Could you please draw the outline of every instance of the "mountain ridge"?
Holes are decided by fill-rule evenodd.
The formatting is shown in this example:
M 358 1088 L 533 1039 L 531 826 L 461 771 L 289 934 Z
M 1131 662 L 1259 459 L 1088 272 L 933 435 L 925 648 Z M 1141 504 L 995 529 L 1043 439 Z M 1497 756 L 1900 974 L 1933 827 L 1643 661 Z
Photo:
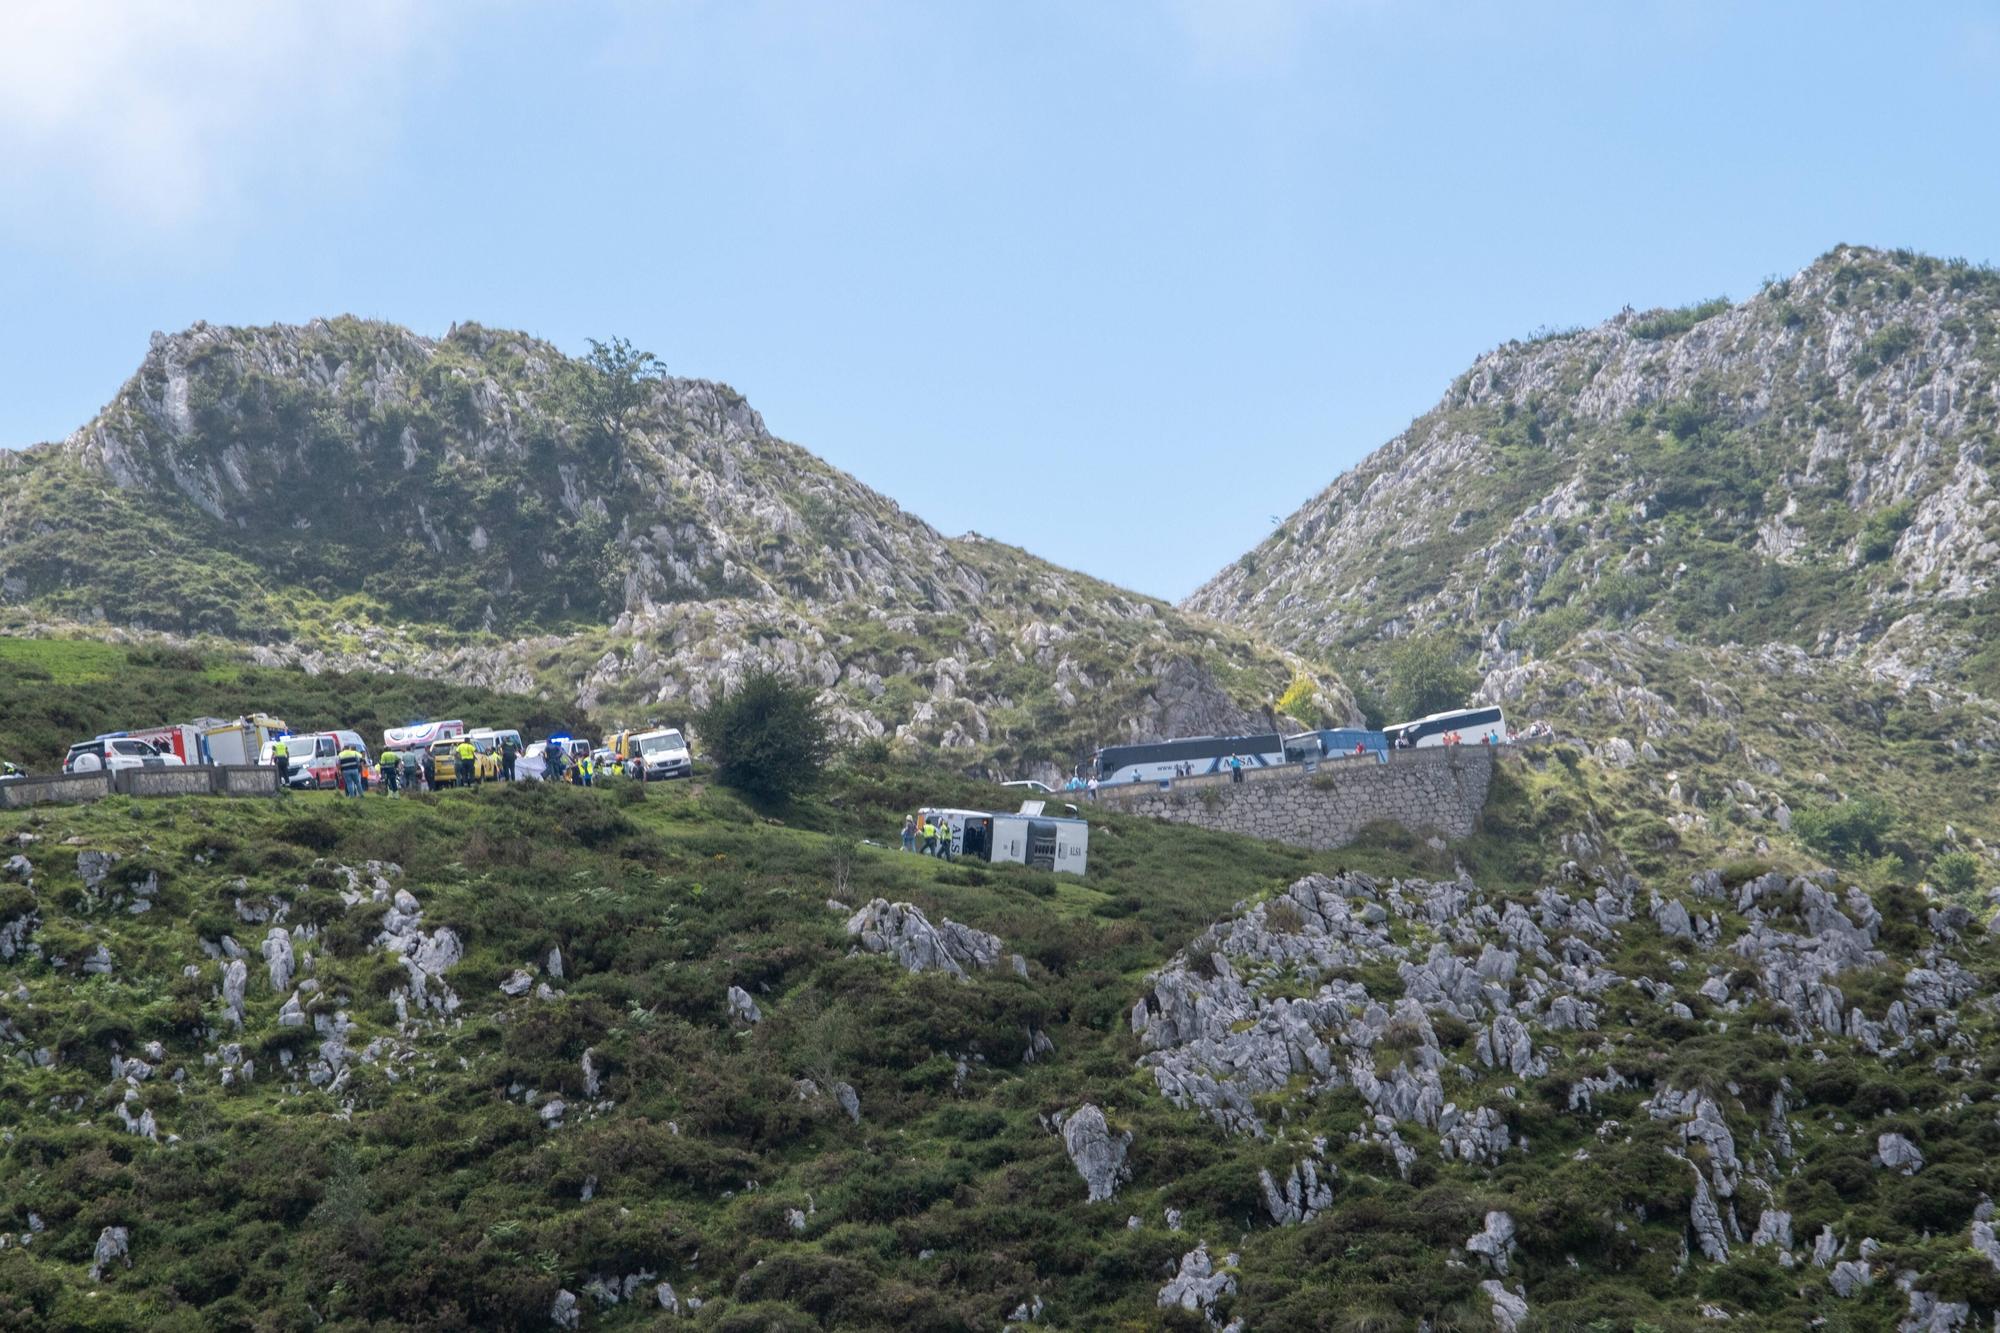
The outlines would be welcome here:
M 390 667 L 554 694 L 625 718 L 693 706 L 756 664 L 777 665 L 820 684 L 846 734 L 949 749 L 967 760 L 1060 775 L 1102 740 L 1269 725 L 1268 709 L 1307 666 L 1228 629 L 976 535 L 950 539 L 891 500 L 768 431 L 754 408 L 729 385 L 660 374 L 656 363 L 579 361 L 530 336 L 461 323 L 434 340 L 386 323 L 342 318 L 250 329 L 204 324 L 153 338 L 142 365 L 97 416 L 64 440 L 25 451 L 0 470 L 0 591 L 21 615 L 224 640 L 249 647 L 260 662 L 337 669 Z M 1313 707 L 1331 719 L 1350 711 L 1338 680 L 1318 672 Z

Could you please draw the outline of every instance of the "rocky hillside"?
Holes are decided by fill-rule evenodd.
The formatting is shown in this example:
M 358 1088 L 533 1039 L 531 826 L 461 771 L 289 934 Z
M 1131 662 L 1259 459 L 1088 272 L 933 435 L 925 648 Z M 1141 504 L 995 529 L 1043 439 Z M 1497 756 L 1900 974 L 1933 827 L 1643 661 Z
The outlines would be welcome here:
M 1098 740 L 1250 726 L 1291 682 L 1293 666 L 1243 637 L 981 538 L 947 539 L 884 497 L 771 434 L 739 393 L 719 384 L 672 378 L 621 346 L 578 361 L 529 336 L 461 325 L 435 341 L 392 326 L 344 318 L 295 327 L 194 329 L 155 339 L 140 369 L 99 416 L 67 441 L 8 456 L 0 467 L 0 592 L 27 623 L 55 619 L 255 644 L 264 660 L 333 668 L 397 667 L 516 690 L 543 689 L 622 721 L 681 710 L 755 663 L 776 662 L 824 685 L 851 735 L 888 735 L 1048 771 Z M 1317 706 L 1343 716 L 1347 697 L 1329 683 Z
M 1817 658 L 1848 660 L 1902 679 L 2000 685 L 2000 656 L 1991 638 L 2000 517 L 1992 470 L 2000 464 L 2000 273 L 1915 256 L 1842 248 L 1738 306 L 1719 301 L 1679 311 L 1626 312 L 1598 328 L 1505 345 L 1477 361 L 1437 407 L 1294 514 L 1273 537 L 1189 598 L 1188 609 L 1234 620 L 1301 649 L 1352 650 L 1409 630 L 1474 625 L 1490 662 L 1514 652 L 1547 656 L 1590 625 L 1658 624 L 1705 643 L 1791 642 Z
M 1083 881 L 1004 866 L 951 865 L 874 846 L 918 797 L 977 804 L 993 790 L 895 765 L 848 764 L 827 797 L 771 824 L 718 787 L 493 790 L 402 799 L 166 800 L 0 816 L 0 1325 L 39 1328 L 827 1329 L 1557 1329 L 1848 1328 L 1948 1332 L 1990 1327 L 2000 1296 L 1994 1218 L 2000 945 L 1965 912 L 1774 858 L 1743 858 L 1702 828 L 1662 851 L 1615 771 L 1548 747 L 1501 763 L 1485 829 L 1447 851 L 1395 834 L 1323 855 L 1100 812 Z
M 1908 872 L 1969 828 L 2000 835 L 1987 802 L 2000 754 L 2000 490 L 2000 273 L 1916 255 L 1842 248 L 1736 306 L 1720 300 L 1678 311 L 1625 312 L 1599 327 L 1508 344 L 1481 358 L 1430 412 L 1298 511 L 1266 542 L 1194 594 L 1184 609 L 1227 620 L 1379 684 L 1392 645 L 1409 634 L 1443 636 L 1467 654 L 1486 697 L 1558 724 L 1614 765 L 1637 766 L 1662 817 L 1677 823 L 1735 818 L 1756 835 L 1789 829 L 1791 807 L 1882 789 L 1912 832 Z

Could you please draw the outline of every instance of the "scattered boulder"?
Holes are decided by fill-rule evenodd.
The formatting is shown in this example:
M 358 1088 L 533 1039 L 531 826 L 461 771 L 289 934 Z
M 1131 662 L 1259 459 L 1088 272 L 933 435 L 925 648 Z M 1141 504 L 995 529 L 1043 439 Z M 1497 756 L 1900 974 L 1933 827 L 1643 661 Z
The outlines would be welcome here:
M 728 987 L 726 998 L 729 1013 L 732 1019 L 749 1024 L 755 1024 L 761 1021 L 763 1016 L 753 997 L 739 986 L 733 985 Z
M 1182 1256 L 1177 1274 L 1160 1289 L 1157 1298 L 1157 1307 L 1163 1309 L 1175 1307 L 1204 1315 L 1212 1326 L 1216 1321 L 1211 1308 L 1217 1300 L 1236 1291 L 1236 1282 L 1232 1271 L 1237 1258 L 1233 1253 L 1225 1258 L 1223 1271 L 1216 1271 L 1204 1242 Z
M 294 952 L 289 936 L 283 928 L 273 926 L 260 949 L 267 965 L 271 987 L 274 993 L 283 994 L 290 988 L 295 962 Z
M 1850 1299 L 1873 1284 L 1871 1272 L 1868 1263 L 1849 1260 L 1843 1260 L 1834 1264 L 1829 1275 L 1829 1283 L 1834 1293 L 1842 1299 Z
M 1126 1157 L 1132 1139 L 1129 1132 L 1113 1137 L 1101 1109 L 1093 1104 L 1087 1103 L 1060 1121 L 1060 1129 L 1068 1156 L 1087 1185 L 1087 1201 L 1092 1203 L 1110 1200 L 1127 1174 Z
M 575 1330 L 580 1326 L 581 1312 L 577 1295 L 565 1288 L 558 1291 L 550 1312 L 550 1321 L 555 1327 L 567 1330 Z
M 1501 1276 L 1508 1275 L 1511 1258 L 1516 1248 L 1516 1225 L 1510 1214 L 1504 1211 L 1490 1211 L 1485 1215 L 1483 1230 L 1467 1239 L 1464 1247 L 1467 1251 L 1480 1256 Z
M 916 905 L 876 898 L 855 913 L 847 922 L 847 932 L 866 952 L 888 954 L 910 972 L 937 971 L 961 977 L 973 970 L 993 970 L 1003 962 L 1004 944 L 997 936 L 942 918 L 934 925 Z M 1016 965 L 1016 971 L 1025 971 L 1025 962 Z
M 1914 1175 L 1923 1168 L 1925 1160 L 1917 1146 L 1900 1133 L 1889 1132 L 1879 1135 L 1877 1141 L 1876 1160 L 1884 1167 L 1906 1176 Z
M 1527 1318 L 1529 1310 L 1524 1287 L 1509 1292 L 1498 1279 L 1486 1279 L 1479 1284 L 1480 1290 L 1489 1300 L 1494 1326 L 1501 1333 L 1514 1333 Z
M 102 1230 L 95 1244 L 89 1275 L 92 1282 L 101 1282 L 106 1270 L 116 1263 L 121 1263 L 127 1269 L 131 1268 L 130 1252 L 130 1234 L 128 1228 L 123 1226 L 106 1226 Z
M 534 978 L 529 972 L 517 968 L 511 972 L 507 979 L 500 983 L 498 989 L 504 994 L 510 997 L 518 997 L 526 994 L 534 986 Z
M 86 850 L 78 853 L 77 860 L 78 875 L 87 890 L 94 894 L 100 893 L 118 859 L 117 854 L 98 850 Z
M 240 1028 L 244 1022 L 244 995 L 247 984 L 248 971 L 246 963 L 240 958 L 234 958 L 224 966 L 222 981 L 222 995 L 227 1015 L 234 1025 Z

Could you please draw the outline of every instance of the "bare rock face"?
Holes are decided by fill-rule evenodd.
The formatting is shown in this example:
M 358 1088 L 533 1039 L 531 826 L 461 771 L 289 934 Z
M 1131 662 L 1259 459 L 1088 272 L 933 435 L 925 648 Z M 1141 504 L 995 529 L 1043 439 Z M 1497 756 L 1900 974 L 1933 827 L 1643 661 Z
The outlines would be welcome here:
M 1002 963 L 1005 948 L 999 937 L 943 918 L 934 925 L 919 908 L 907 902 L 892 903 L 878 897 L 856 912 L 847 922 L 847 931 L 865 952 L 887 954 L 910 972 L 937 971 L 960 977 L 973 970 L 992 970 Z
M 1130 1132 L 1112 1136 L 1102 1111 L 1093 1104 L 1087 1103 L 1061 1119 L 1060 1130 L 1067 1154 L 1087 1186 L 1087 1201 L 1093 1203 L 1111 1200 L 1127 1173 L 1125 1161 L 1131 1141 Z
M 1727 1262 L 1729 1254 L 1727 1236 L 1720 1211 L 1705 1179 L 1697 1174 L 1695 1195 L 1690 1207 L 1690 1224 L 1700 1249 L 1704 1256 L 1716 1263 Z

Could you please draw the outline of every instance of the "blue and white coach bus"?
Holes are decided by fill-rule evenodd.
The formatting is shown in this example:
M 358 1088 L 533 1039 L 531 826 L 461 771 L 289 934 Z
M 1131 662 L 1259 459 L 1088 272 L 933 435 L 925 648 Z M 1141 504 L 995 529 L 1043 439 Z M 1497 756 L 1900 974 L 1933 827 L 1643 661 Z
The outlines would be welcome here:
M 1091 771 L 1101 784 L 1160 781 L 1176 777 L 1183 771 L 1193 775 L 1227 772 L 1230 757 L 1240 757 L 1245 768 L 1275 767 L 1286 763 L 1283 737 L 1275 733 L 1228 737 L 1197 737 L 1142 744 L 1103 747 L 1096 752 Z

